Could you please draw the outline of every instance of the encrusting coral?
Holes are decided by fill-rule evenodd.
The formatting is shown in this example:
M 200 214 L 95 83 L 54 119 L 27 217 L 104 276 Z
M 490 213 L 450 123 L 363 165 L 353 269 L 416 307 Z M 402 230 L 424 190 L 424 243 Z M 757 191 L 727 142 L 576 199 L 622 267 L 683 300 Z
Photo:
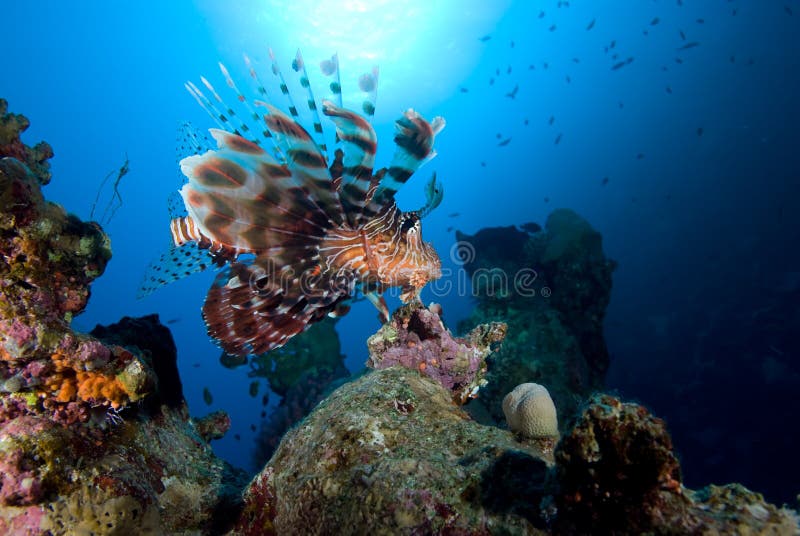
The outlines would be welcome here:
M 486 358 L 492 351 L 493 346 L 502 341 L 506 333 L 506 325 L 500 322 L 494 322 L 477 326 L 464 338 L 454 337 L 444 325 L 437 312 L 438 306 L 426 308 L 417 303 L 410 303 L 398 309 L 387 324 L 383 325 L 379 331 L 368 339 L 369 358 L 366 365 L 370 368 L 377 369 L 399 366 L 416 370 L 437 381 L 453 393 L 454 400 L 461 404 L 476 396 L 480 388 L 485 384 Z

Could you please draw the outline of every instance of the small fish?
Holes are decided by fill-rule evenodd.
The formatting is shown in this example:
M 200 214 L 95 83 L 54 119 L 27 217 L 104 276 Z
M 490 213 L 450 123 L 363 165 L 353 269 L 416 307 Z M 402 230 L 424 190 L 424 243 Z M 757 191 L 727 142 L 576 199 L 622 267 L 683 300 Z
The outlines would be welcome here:
M 232 369 L 243 365 L 247 364 L 248 360 L 246 354 L 245 356 L 234 354 L 230 354 L 222 350 L 219 360 L 222 365 L 226 368 Z
M 704 24 L 705 22 L 706 21 L 702 18 L 698 18 L 697 20 L 696 18 L 696 22 L 699 24 Z
M 732 16 L 737 16 L 738 10 L 734 8 L 733 10 L 732 8 Z
M 611 70 L 618 70 L 625 66 L 626 64 L 626 62 L 625 61 L 621 61 L 616 63 L 611 67 Z
M 523 122 L 524 125 L 527 126 L 529 125 L 529 119 L 527 118 L 525 118 Z
M 634 61 L 634 57 L 628 57 L 625 61 L 626 64 L 630 64 Z
M 562 138 L 563 134 L 561 133 L 559 133 L 555 139 L 554 142 L 555 146 L 556 145 L 560 144 L 560 142 Z
M 545 12 L 544 11 L 540 11 L 539 15 L 538 16 L 539 19 L 544 18 L 545 14 Z
M 651 20 L 650 24 L 651 26 L 655 26 L 659 24 L 660 20 L 660 18 L 659 17 L 655 17 Z
M 624 102 L 620 101 L 619 100 L 618 107 L 621 109 L 625 108 L 624 107 Z
M 500 69 L 498 68 L 496 68 L 496 75 L 499 76 L 500 76 L 501 72 L 500 74 Z
M 554 124 L 555 118 L 554 116 L 550 116 L 549 121 L 548 119 L 548 124 L 552 126 Z
M 565 79 L 567 84 L 571 83 L 571 77 L 568 75 L 566 75 Z
M 666 86 L 665 90 L 668 94 L 672 94 L 673 92 L 670 86 Z
M 549 63 L 547 62 L 543 62 L 543 67 L 546 71 L 549 67 Z
M 453 231 L 454 227 L 450 226 L 446 228 L 446 232 L 449 233 Z
M 596 19 L 592 19 L 589 23 L 586 28 L 586 31 L 589 31 L 593 29 L 595 25 L 596 21 Z
M 575 57 L 571 59 L 573 60 L 572 61 L 577 64 L 580 63 L 580 59 L 576 57 Z
M 554 24 L 550 26 L 549 29 L 550 32 L 554 32 L 557 28 L 558 27 Z
M 610 179 L 607 176 L 603 178 L 601 182 L 601 185 L 604 186 L 608 184 Z
M 536 68 L 534 64 L 530 64 L 528 68 L 530 70 L 535 70 Z
M 448 217 L 452 218 L 459 217 L 460 215 L 460 213 L 458 212 L 455 212 L 448 214 Z
M 251 424 L 250 427 L 251 431 L 254 432 L 255 432 L 257 428 L 255 424 Z
M 505 94 L 506 97 L 513 99 L 515 99 L 517 93 L 519 88 L 518 84 L 514 86 L 514 87 L 511 91 Z
M 529 233 L 536 233 L 542 230 L 542 226 L 537 223 L 533 222 L 526 222 L 528 223 L 524 223 L 519 227 L 523 230 Z
M 679 34 L 681 38 L 681 39 L 685 41 L 686 39 L 685 33 L 681 30 L 679 30 Z
M 645 155 L 642 153 L 638 153 L 636 156 L 637 160 L 639 160 L 643 159 Z
M 700 45 L 700 43 L 696 41 L 692 41 L 676 49 L 676 50 L 680 51 L 689 49 L 694 48 Z
M 506 72 L 507 74 L 511 74 L 512 72 L 512 66 L 509 65 L 507 68 Z
M 683 5 L 683 1 L 681 0 L 677 0 L 677 5 L 680 7 L 684 6 Z
M 676 57 L 675 60 L 675 62 L 679 64 L 683 64 L 683 62 L 682 58 L 678 57 Z
M 262 396 L 262 401 L 261 399 L 262 406 L 267 406 L 269 401 L 269 394 L 267 393 Z
M 208 405 L 211 405 L 213 402 L 213 397 L 208 387 L 204 387 L 203 390 L 202 394 L 204 402 Z
M 486 162 L 482 161 L 480 163 L 481 167 L 485 167 L 487 166 Z
M 262 419 L 266 418 L 267 414 L 268 413 L 264 410 L 262 410 L 260 414 L 260 416 Z
M 784 5 L 784 11 L 790 16 L 794 15 L 793 14 L 793 11 L 790 6 L 786 5 Z
M 549 197 L 544 197 L 543 201 L 545 202 L 543 203 L 549 203 L 550 200 Z
M 609 46 L 609 49 L 614 49 L 616 45 L 616 40 L 612 40 Z
M 258 395 L 260 385 L 258 381 L 254 381 L 249 384 L 249 395 L 255 399 Z
M 175 317 L 177 318 L 172 318 L 166 321 L 166 324 L 171 325 L 176 323 L 180 321 L 182 319 L 179 317 Z
M 700 137 L 703 135 L 704 131 L 703 127 L 698 127 L 696 130 L 697 136 Z
M 510 43 L 510 48 L 515 48 L 515 42 L 512 40 Z
M 236 441 L 240 441 L 241 439 L 241 438 L 240 434 L 236 433 L 235 435 L 234 433 L 234 438 Z
M 735 63 L 736 61 L 736 59 L 734 55 L 731 55 L 729 59 L 731 63 Z
M 489 80 L 489 84 L 490 86 L 494 85 L 495 80 L 493 79 L 495 78 L 490 78 Z
M 500 139 L 502 138 L 502 134 L 501 133 L 497 133 L 496 135 L 496 139 Z
M 464 87 L 460 87 L 460 92 L 463 93 L 467 93 L 469 92 L 468 88 Z
M 490 33 L 479 38 L 479 41 L 484 42 L 486 42 L 490 40 L 492 36 L 491 37 Z
M 511 142 L 512 138 L 510 137 L 507 138 L 501 141 L 496 145 L 498 146 L 506 146 Z

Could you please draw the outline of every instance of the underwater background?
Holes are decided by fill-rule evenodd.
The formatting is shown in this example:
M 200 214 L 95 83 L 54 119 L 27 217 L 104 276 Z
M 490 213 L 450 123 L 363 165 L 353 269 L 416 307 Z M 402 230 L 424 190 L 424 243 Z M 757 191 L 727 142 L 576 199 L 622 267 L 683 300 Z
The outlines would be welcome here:
M 437 154 L 397 197 L 402 209 L 424 204 L 424 184 L 434 170 L 446 188 L 443 204 L 424 220 L 425 239 L 433 243 L 454 278 L 459 274 L 455 231 L 473 235 L 482 228 L 544 221 L 556 207 L 575 210 L 603 235 L 605 253 L 617 262 L 604 332 L 611 356 L 605 387 L 645 405 L 668 423 L 687 484 L 738 481 L 779 503 L 793 501 L 800 488 L 796 416 L 800 413 L 800 309 L 800 126 L 800 1 L 579 1 L 565 2 L 302 2 L 9 2 L 4 3 L 0 45 L 5 52 L 0 95 L 31 119 L 28 140 L 46 139 L 55 149 L 51 172 L 61 178 L 44 188 L 46 197 L 89 219 L 94 206 L 112 240 L 114 256 L 103 277 L 93 285 L 90 305 L 72 324 L 83 332 L 120 318 L 157 312 L 175 336 L 184 391 L 193 415 L 224 408 L 232 417 L 231 431 L 213 445 L 218 454 L 235 465 L 256 472 L 253 453 L 265 414 L 275 412 L 280 396 L 262 400 L 268 384 L 260 376 L 257 396 L 251 396 L 251 367 L 225 368 L 219 363 L 220 351 L 207 336 L 199 311 L 213 275 L 209 272 L 176 282 L 139 301 L 135 296 L 148 264 L 169 246 L 167 197 L 180 186 L 178 125 L 187 120 L 201 130 L 214 125 L 182 86 L 204 75 L 222 85 L 216 62 L 223 61 L 236 81 L 248 80 L 241 53 L 266 63 L 268 46 L 286 67 L 299 47 L 310 66 L 339 53 L 344 93 L 373 65 L 381 66 L 375 126 L 380 141 L 390 139 L 396 117 L 410 106 L 426 116 L 443 115 L 448 125 L 437 139 Z M 355 374 L 367 359 L 366 339 L 380 327 L 373 307 L 364 301 L 336 324 L 347 369 Z M 439 302 L 452 329 L 471 312 L 474 300 L 456 288 L 426 287 L 422 300 Z M 122 203 L 112 215 L 104 210 L 112 200 L 111 181 L 127 158 L 130 170 L 117 184 Z M 376 161 L 386 162 L 390 143 L 384 142 Z

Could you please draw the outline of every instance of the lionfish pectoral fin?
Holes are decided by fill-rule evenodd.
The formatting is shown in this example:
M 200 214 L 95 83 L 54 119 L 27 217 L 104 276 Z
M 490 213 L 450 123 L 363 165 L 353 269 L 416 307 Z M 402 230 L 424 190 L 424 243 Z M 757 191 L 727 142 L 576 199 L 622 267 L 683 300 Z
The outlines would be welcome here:
M 311 324 L 324 318 L 341 300 L 349 295 L 350 288 L 328 286 L 326 281 L 315 278 L 318 259 L 306 248 L 289 247 L 285 248 L 274 248 L 254 258 L 243 259 L 232 263 L 220 273 L 208 293 L 202 309 L 208 332 L 227 353 L 237 355 L 260 354 L 284 345 L 290 338 L 308 328 Z
M 200 248 L 196 242 L 188 242 L 178 245 L 173 244 L 157 259 L 149 264 L 136 295 L 137 299 L 141 299 L 147 296 L 162 286 L 199 272 L 214 264 L 214 259 L 207 249 Z
M 365 293 L 365 297 L 376 307 L 379 313 L 379 319 L 382 324 L 388 322 L 389 318 L 389 313 L 388 306 L 386 302 L 384 296 L 375 291 Z

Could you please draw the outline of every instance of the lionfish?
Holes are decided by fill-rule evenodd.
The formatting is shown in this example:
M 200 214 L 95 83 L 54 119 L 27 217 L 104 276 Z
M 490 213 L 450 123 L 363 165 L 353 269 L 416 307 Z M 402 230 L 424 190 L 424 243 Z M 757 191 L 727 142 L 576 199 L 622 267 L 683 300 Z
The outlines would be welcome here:
M 206 297 L 202 311 L 209 335 L 229 354 L 242 356 L 270 351 L 324 317 L 346 314 L 352 295 L 358 290 L 378 308 L 382 321 L 389 319 L 383 292 L 390 287 L 400 287 L 402 302 L 417 299 L 425 283 L 440 277 L 440 259 L 432 246 L 422 240 L 421 219 L 442 200 L 442 188 L 435 175 L 426 186 L 427 204 L 417 211 L 402 212 L 395 204 L 395 194 L 423 163 L 435 156 L 434 139 L 445 123 L 440 116 L 429 122 L 411 108 L 396 121 L 395 152 L 389 166 L 373 172 L 378 139 L 370 121 L 374 115 L 378 72 L 377 68 L 359 78 L 359 87 L 365 94 L 362 114 L 343 108 L 337 55 L 321 63 L 322 75 L 329 79 L 332 97 L 321 101 L 322 114 L 334 123 L 337 145 L 330 161 L 322 123 L 300 51 L 291 65 L 307 95 L 305 105 L 314 123 L 310 133 L 300 123 L 298 108 L 271 50 L 272 72 L 288 106 L 288 115 L 271 104 L 267 90 L 249 57 L 244 57 L 259 98 L 246 99 L 223 64 L 219 65 L 228 87 L 234 91 L 243 115 L 226 104 L 206 78 L 200 78 L 209 95 L 189 81 L 185 87 L 221 128 L 208 129 L 217 147 L 181 159 L 180 168 L 187 180 L 180 191 L 185 215 L 171 219 L 170 228 L 173 242 L 169 251 L 151 266 L 138 295 L 144 296 L 162 285 L 215 264 L 220 270 Z M 196 134 L 191 134 L 197 153 L 204 148 Z

